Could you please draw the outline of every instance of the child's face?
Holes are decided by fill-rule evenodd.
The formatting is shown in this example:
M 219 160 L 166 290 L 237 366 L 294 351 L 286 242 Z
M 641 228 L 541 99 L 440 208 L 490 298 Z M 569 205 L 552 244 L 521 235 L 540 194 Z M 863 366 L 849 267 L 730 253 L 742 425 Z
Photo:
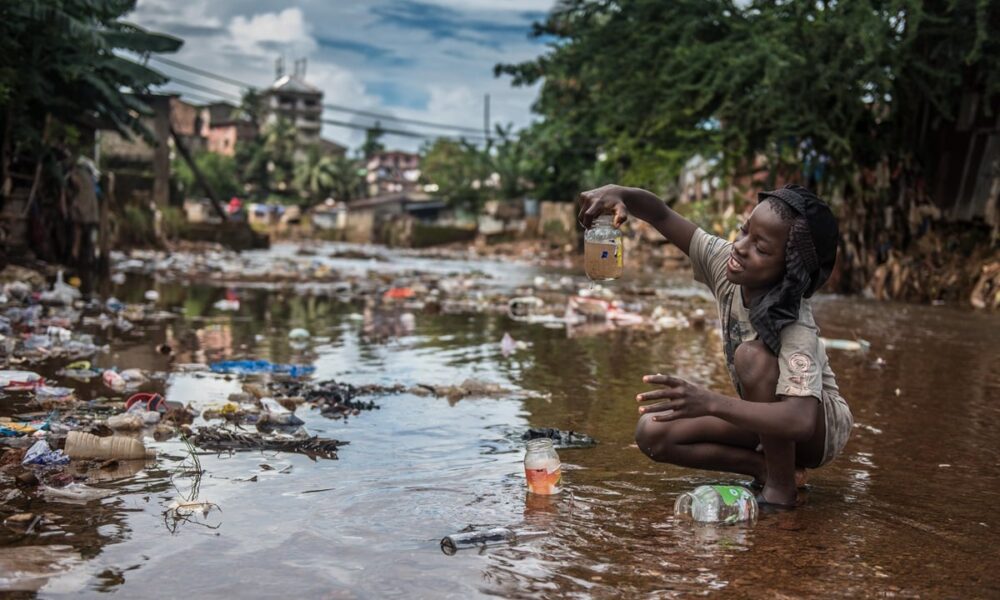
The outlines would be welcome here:
M 741 227 L 739 235 L 733 246 L 733 250 L 727 265 L 727 279 L 733 283 L 749 289 L 766 289 L 776 284 L 783 278 L 785 269 L 785 250 L 789 235 L 790 223 L 782 221 L 769 202 L 762 202 L 755 208 L 747 222 Z

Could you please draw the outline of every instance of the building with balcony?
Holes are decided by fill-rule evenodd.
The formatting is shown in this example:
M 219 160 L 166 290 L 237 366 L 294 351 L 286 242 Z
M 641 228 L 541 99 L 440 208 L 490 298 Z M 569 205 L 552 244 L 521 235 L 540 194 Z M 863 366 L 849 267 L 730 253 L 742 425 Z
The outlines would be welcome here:
M 419 190 L 420 167 L 420 158 L 418 154 L 399 151 L 384 151 L 371 155 L 366 164 L 366 183 L 369 196 L 378 196 L 387 194 L 415 192 Z
M 293 124 L 297 133 L 297 141 L 300 148 L 319 145 L 320 138 L 323 92 L 305 81 L 306 59 L 295 61 L 293 74 L 284 74 L 283 60 L 279 59 L 276 72 L 277 79 L 268 89 L 262 92 L 264 123 L 271 124 L 281 118 Z

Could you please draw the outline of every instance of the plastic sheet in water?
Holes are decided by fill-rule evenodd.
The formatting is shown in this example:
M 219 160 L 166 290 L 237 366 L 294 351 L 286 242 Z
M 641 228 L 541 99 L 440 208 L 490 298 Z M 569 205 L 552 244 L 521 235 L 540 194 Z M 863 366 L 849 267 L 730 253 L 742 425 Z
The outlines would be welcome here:
M 312 374 L 315 370 L 315 366 L 272 363 L 266 360 L 232 360 L 213 363 L 209 366 L 213 372 L 219 373 L 241 375 L 268 373 L 276 373 L 285 374 L 296 377 Z
M 62 450 L 52 450 L 49 445 L 45 440 L 39 440 L 29 448 L 22 460 L 22 465 L 26 466 L 33 465 L 48 466 L 69 464 L 70 457 L 64 455 Z

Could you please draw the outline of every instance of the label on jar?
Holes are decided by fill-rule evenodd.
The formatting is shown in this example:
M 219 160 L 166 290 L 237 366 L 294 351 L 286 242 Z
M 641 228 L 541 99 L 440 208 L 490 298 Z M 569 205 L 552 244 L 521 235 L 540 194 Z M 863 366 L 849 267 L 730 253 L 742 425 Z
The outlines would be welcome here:
M 728 506 L 734 506 L 751 496 L 750 492 L 744 488 L 736 486 L 713 485 L 715 486 L 711 486 L 719 495 L 723 503 Z
M 585 243 L 584 267 L 588 277 L 595 280 L 614 279 L 620 276 L 622 272 L 623 256 L 621 240 L 606 242 L 589 242 Z
M 530 466 L 537 468 L 529 468 L 526 464 L 525 473 L 529 492 L 542 495 L 550 495 L 560 493 L 561 473 L 561 463 L 557 460 L 544 464 L 534 464 Z

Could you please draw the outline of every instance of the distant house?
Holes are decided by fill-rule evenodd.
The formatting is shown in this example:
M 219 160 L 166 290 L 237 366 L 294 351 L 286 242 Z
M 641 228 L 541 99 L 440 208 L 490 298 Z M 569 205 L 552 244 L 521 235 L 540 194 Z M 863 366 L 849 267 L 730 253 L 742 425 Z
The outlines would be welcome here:
M 424 222 L 434 222 L 447 207 L 446 203 L 427 194 L 415 192 L 404 192 L 356 200 L 348 203 L 346 225 L 346 241 L 361 243 L 384 242 L 384 227 L 394 220 L 407 217 L 413 220 Z
M 234 156 L 238 145 L 255 137 L 257 132 L 253 123 L 238 117 L 238 108 L 232 104 L 225 102 L 216 102 L 201 107 L 201 134 L 205 141 L 205 148 L 211 152 L 228 156 Z
M 238 145 L 254 138 L 257 132 L 254 124 L 246 121 L 230 121 L 230 122 L 214 125 L 209 128 L 206 147 L 211 152 L 228 156 L 234 156 Z
M 330 140 L 320 137 L 318 146 L 321 154 L 331 156 L 345 156 L 347 151 L 346 147 Z
M 417 191 L 419 187 L 420 167 L 420 158 L 418 154 L 399 151 L 386 151 L 374 154 L 366 163 L 366 181 L 369 195 L 374 196 L 397 193 L 407 193 Z
M 348 208 L 346 203 L 333 201 L 332 199 L 328 199 L 327 201 L 312 208 L 310 212 L 310 219 L 313 226 L 318 229 L 325 230 L 346 230 L 347 226 Z
M 203 127 L 202 107 L 189 103 L 176 96 L 171 96 L 169 101 L 170 111 L 169 117 L 171 129 L 175 132 L 190 152 L 197 153 L 205 148 L 205 138 L 202 133 Z

